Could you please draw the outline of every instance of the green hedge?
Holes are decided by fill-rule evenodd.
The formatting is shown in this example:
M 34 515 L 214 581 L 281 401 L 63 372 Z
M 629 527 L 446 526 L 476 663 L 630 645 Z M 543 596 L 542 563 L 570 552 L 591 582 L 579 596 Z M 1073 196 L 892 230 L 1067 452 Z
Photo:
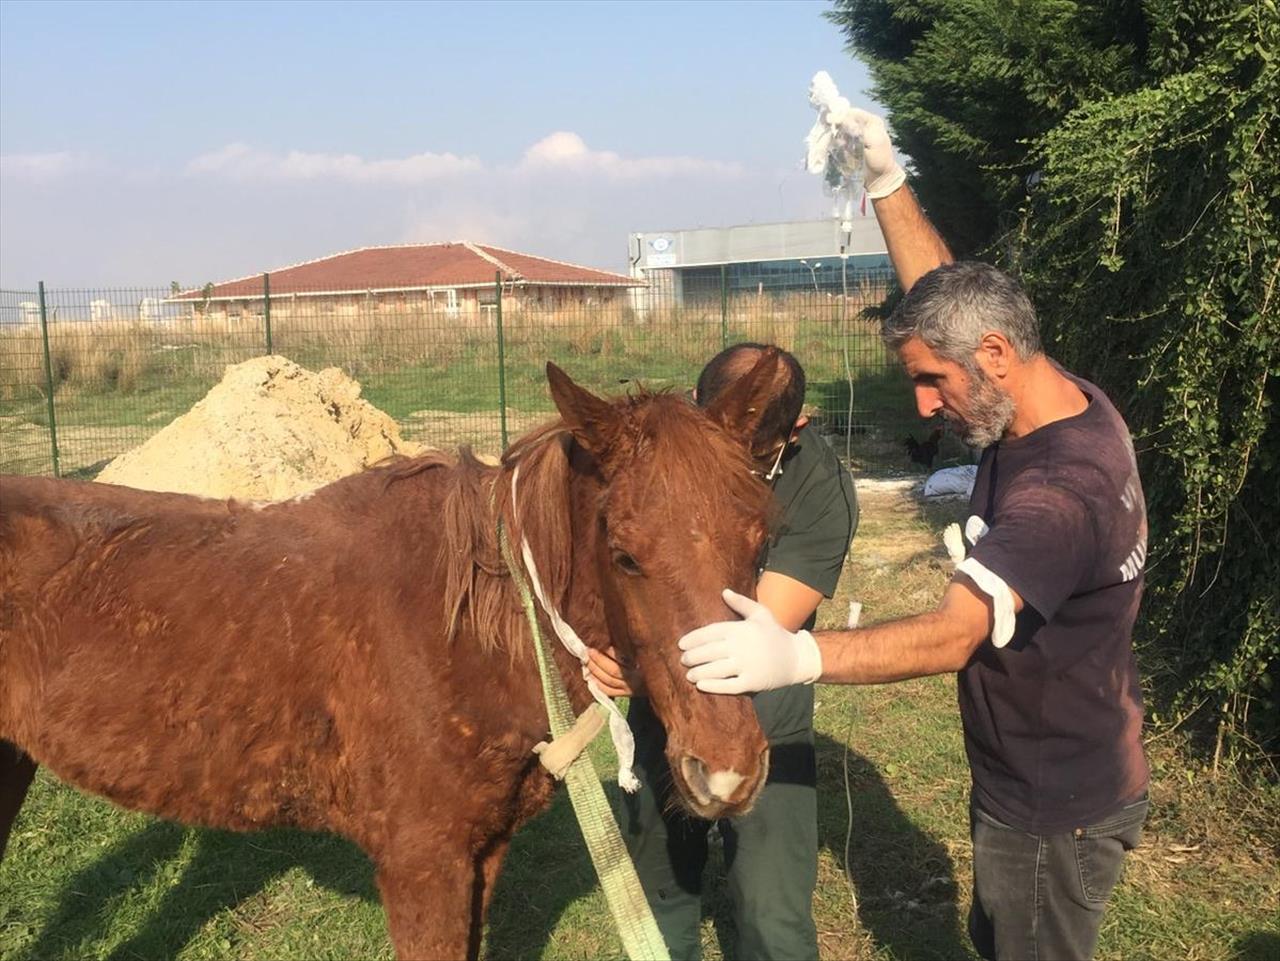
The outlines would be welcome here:
M 1275 2 L 1138 2 L 840 0 L 829 15 L 869 66 L 901 147 L 915 160 L 913 184 L 940 229 L 963 254 L 993 260 L 1023 276 L 1038 307 L 1052 353 L 1069 367 L 1101 384 L 1125 411 L 1138 446 L 1151 526 L 1147 596 L 1138 639 L 1157 723 L 1209 720 L 1218 748 L 1255 756 L 1280 747 L 1280 702 L 1272 680 L 1280 654 L 1280 432 L 1273 417 L 1280 371 L 1280 129 L 1280 18 Z

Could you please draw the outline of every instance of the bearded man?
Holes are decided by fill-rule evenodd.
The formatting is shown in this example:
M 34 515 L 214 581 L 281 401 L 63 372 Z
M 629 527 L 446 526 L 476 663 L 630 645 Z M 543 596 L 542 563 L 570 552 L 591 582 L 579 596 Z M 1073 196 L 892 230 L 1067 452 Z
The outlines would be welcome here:
M 984 263 L 956 263 L 911 194 L 880 119 L 855 108 L 844 123 L 863 144 L 867 187 L 905 294 L 881 333 L 911 376 L 919 414 L 947 418 L 968 445 L 984 449 L 957 555 L 966 553 L 936 610 L 859 630 L 812 633 L 782 628 L 761 604 L 726 590 L 726 603 L 745 619 L 701 627 L 680 640 L 689 680 L 710 693 L 758 692 L 801 683 L 877 684 L 954 671 L 972 781 L 970 818 L 975 873 L 970 935 L 983 958 L 1090 958 L 1125 852 L 1135 846 L 1146 815 L 1148 771 L 1141 744 L 1142 702 L 1131 636 L 1142 592 L 1147 530 L 1144 500 L 1130 435 L 1123 419 L 1099 387 L 1061 368 L 1043 352 L 1033 306 L 1015 279 Z

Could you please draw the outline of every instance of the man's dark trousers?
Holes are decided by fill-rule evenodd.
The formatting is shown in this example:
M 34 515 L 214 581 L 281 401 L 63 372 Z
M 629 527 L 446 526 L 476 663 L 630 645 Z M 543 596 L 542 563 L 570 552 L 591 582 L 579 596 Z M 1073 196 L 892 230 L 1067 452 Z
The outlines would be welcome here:
M 1094 823 L 1054 835 L 1034 835 L 1011 827 L 974 804 L 970 805 L 974 863 L 974 896 L 969 918 L 969 934 L 979 954 L 988 960 L 1025 959 L 1029 961 L 1067 961 L 1092 959 L 1106 903 L 1119 877 L 1125 853 L 1137 844 L 1149 805 L 1145 797 Z
M 718 821 L 737 928 L 736 957 L 743 961 L 762 959 L 817 959 L 817 940 L 810 908 L 817 874 L 816 771 L 812 728 L 812 687 L 770 693 L 788 698 L 783 712 L 789 719 L 807 712 L 808 723 L 802 730 L 771 739 L 770 776 L 752 811 L 746 817 Z M 619 820 L 622 833 L 673 961 L 695 961 L 700 957 L 703 878 L 711 823 L 674 810 L 670 770 L 664 753 L 666 738 L 646 699 L 635 698 L 628 717 L 637 742 L 636 768 L 643 787 L 634 795 L 623 795 Z M 768 707 L 757 700 L 757 712 L 769 713 Z M 766 734 L 771 729 L 761 718 Z

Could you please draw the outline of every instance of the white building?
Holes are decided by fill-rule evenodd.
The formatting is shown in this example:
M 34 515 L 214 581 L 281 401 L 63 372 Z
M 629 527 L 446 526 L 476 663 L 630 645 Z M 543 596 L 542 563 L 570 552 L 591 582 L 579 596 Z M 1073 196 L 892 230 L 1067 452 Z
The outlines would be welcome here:
M 839 292 L 871 274 L 888 277 L 892 273 L 885 242 L 875 217 L 858 217 L 844 222 L 833 219 L 634 233 L 629 236 L 630 276 L 645 282 L 649 289 L 633 291 L 638 306 L 693 303 L 721 297 L 722 286 L 731 295 L 810 291 Z

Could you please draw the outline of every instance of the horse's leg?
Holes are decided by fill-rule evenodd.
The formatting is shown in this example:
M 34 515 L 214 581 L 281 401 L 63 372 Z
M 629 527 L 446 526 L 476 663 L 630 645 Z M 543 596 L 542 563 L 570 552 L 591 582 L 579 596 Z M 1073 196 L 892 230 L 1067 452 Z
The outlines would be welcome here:
M 0 862 L 3 859 L 10 831 L 24 800 L 37 769 L 37 764 L 32 758 L 11 742 L 0 740 Z
M 389 934 L 399 961 L 454 961 L 478 956 L 478 943 L 472 945 L 473 899 L 475 870 L 471 856 L 467 852 L 439 847 L 413 845 L 414 855 L 408 856 L 394 852 L 378 860 L 377 881 L 387 919 Z
M 483 853 L 478 857 L 475 884 L 480 889 L 473 898 L 472 911 L 473 911 L 470 937 L 477 955 L 483 935 L 485 922 L 498 876 L 510 845 L 512 835 L 508 834 L 495 839 Z

